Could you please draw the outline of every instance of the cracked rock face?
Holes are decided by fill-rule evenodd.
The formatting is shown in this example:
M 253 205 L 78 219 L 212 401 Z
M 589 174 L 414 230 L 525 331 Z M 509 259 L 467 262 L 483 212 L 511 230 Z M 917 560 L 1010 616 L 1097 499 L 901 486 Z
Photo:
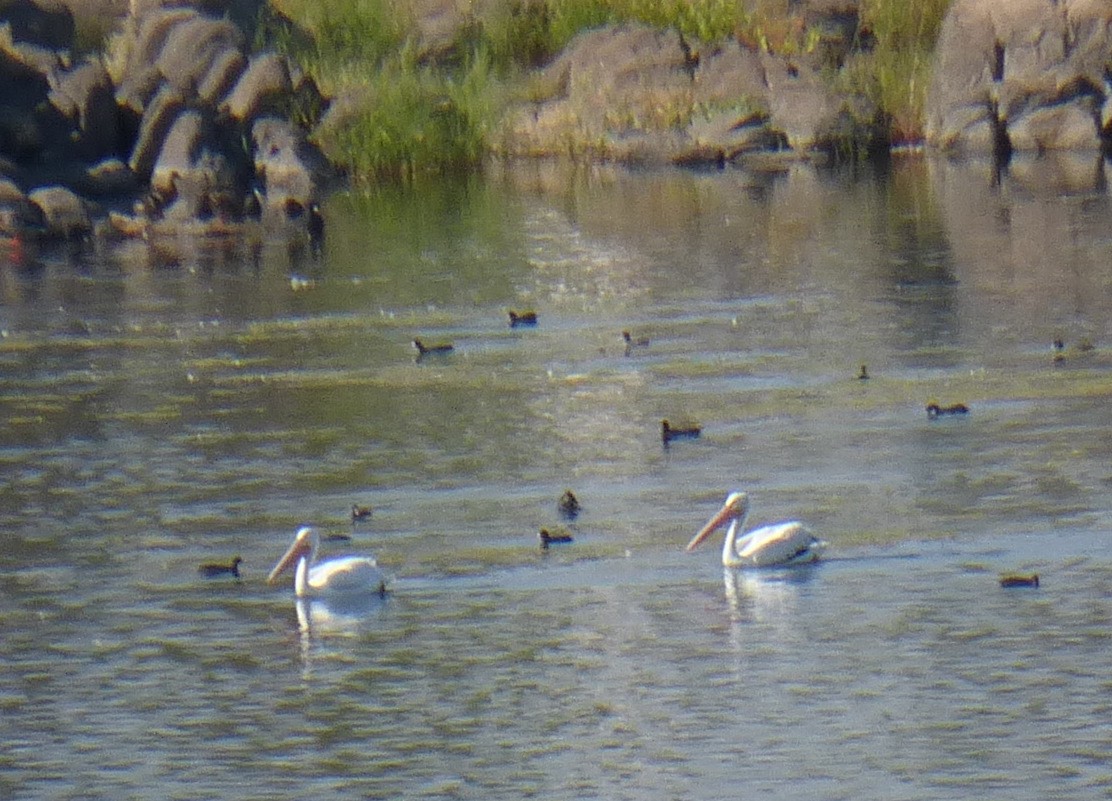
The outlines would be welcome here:
M 751 49 L 731 40 L 710 45 L 686 39 L 674 30 L 659 30 L 633 23 L 590 30 L 580 34 L 544 72 L 538 85 L 546 88 L 543 96 L 508 115 L 501 144 L 507 154 L 520 156 L 582 154 L 624 162 L 675 163 L 723 163 L 750 155 L 775 152 L 789 158 L 808 159 L 856 142 L 882 138 L 876 112 L 860 99 L 835 94 L 822 79 L 818 68 L 801 60 Z
M 137 229 L 153 222 L 237 224 L 249 215 L 285 219 L 288 209 L 310 208 L 332 172 L 324 157 L 307 140 L 307 131 L 292 120 L 292 99 L 310 81 L 297 70 L 300 83 L 294 86 L 292 64 L 276 53 L 249 53 L 245 32 L 227 17 L 208 14 L 199 4 L 162 7 L 159 2 L 133 3 L 130 14 L 121 20 L 113 66 L 96 53 L 73 65 L 74 16 L 56 0 L 12 0 L 0 9 L 0 20 L 11 34 L 0 46 L 0 179 L 10 191 L 0 195 L 0 233 L 39 238 L 79 238 L 95 229 L 89 214 L 103 215 L 104 202 L 118 207 L 133 199 Z M 258 128 L 282 132 L 281 147 L 254 132 Z
M 1112 1 L 1093 0 L 956 0 L 947 14 L 939 37 L 926 111 L 925 131 L 928 144 L 944 150 L 1005 157 L 1013 152 L 1040 153 L 1057 150 L 1106 150 L 1112 142 L 1112 106 L 1109 102 L 1111 84 L 1106 65 L 1112 62 Z

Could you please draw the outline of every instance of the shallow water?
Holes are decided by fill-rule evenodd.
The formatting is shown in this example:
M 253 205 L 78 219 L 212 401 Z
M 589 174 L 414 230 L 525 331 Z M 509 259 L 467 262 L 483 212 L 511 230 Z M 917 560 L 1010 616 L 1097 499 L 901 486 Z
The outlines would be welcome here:
M 709 798 L 727 794 L 856 799 L 1112 797 L 1107 662 L 1112 572 L 1105 548 L 1112 525 L 1111 213 L 1101 189 L 1033 193 L 1018 175 L 1002 182 L 980 170 L 914 161 L 881 176 L 794 169 L 778 174 L 523 170 L 423 192 L 333 197 L 324 253 L 208 247 L 179 254 L 12 252 L 0 257 L 0 543 L 2 631 L 0 798 L 162 797 Z M 800 516 L 830 542 L 829 560 L 810 568 L 723 575 L 716 546 L 686 556 L 681 547 L 733 488 L 751 492 L 754 521 Z M 353 538 L 328 550 L 373 552 L 394 576 L 392 594 L 349 608 L 294 604 L 291 589 L 262 582 L 302 520 Z M 584 505 L 572 544 L 539 551 L 536 530 L 558 523 L 555 500 L 571 487 Z M 244 556 L 241 581 L 202 580 L 198 564 Z M 660 420 L 698 420 L 703 437 L 662 446 Z M 413 337 L 456 344 L 450 357 L 415 360 Z M 928 400 L 970 405 L 969 416 L 927 420 Z M 1039 589 L 1000 589 L 1001 572 L 1038 572 Z M 506 309 L 536 309 L 538 327 L 510 329 Z M 375 507 L 371 520 L 351 526 L 352 502 Z M 651 342 L 625 354 L 622 329 Z

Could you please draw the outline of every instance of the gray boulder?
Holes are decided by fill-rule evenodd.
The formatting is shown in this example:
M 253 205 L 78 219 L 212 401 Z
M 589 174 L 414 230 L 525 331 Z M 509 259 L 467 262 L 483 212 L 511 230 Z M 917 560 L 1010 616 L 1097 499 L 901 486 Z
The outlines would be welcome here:
M 175 121 L 186 106 L 186 99 L 182 91 L 168 83 L 156 94 L 143 113 L 135 143 L 128 164 L 131 170 L 142 180 L 148 180 L 161 151 L 166 137 Z
M 827 85 L 816 65 L 750 49 L 732 41 L 709 45 L 686 40 L 675 30 L 662 31 L 639 25 L 620 25 L 581 33 L 543 75 L 548 97 L 511 111 L 503 129 L 502 148 L 507 154 L 520 156 L 582 154 L 621 161 L 692 163 L 722 163 L 752 154 L 774 152 L 781 157 L 810 159 L 884 139 L 876 110 L 859 98 L 835 94 Z
M 113 46 L 115 50 L 123 54 L 123 63 L 120 73 L 115 75 L 118 103 L 140 116 L 161 85 L 163 76 L 158 64 L 158 59 L 168 38 L 175 27 L 197 17 L 197 10 L 187 7 L 154 10 L 141 16 L 131 16 L 125 21 L 122 32 Z
M 84 175 L 77 183 L 77 187 L 82 193 L 95 197 L 118 197 L 132 194 L 139 189 L 139 183 L 135 175 L 127 165 L 117 158 L 108 158 L 87 168 Z
M 316 201 L 321 189 L 332 177 L 330 166 L 317 148 L 307 141 L 299 128 L 287 120 L 273 117 L 263 117 L 256 121 L 252 128 L 255 176 L 262 184 L 265 203 L 264 214 L 269 210 L 289 207 L 292 203 L 307 208 Z
M 245 46 L 243 34 L 232 22 L 195 13 L 192 18 L 184 20 L 170 29 L 156 61 L 156 65 L 166 81 L 184 90 L 193 91 L 208 79 L 208 73 L 214 69 L 222 76 L 226 68 L 222 63 L 229 51 L 239 53 Z
M 49 101 L 72 125 L 71 139 L 74 145 L 75 155 L 81 158 L 93 160 L 116 154 L 119 146 L 120 134 L 119 114 L 110 77 L 100 61 L 87 61 L 72 70 L 55 72 L 51 75 Z
M 23 234 L 27 229 L 40 227 L 42 222 L 42 214 L 37 207 L 33 206 L 26 196 L 13 181 L 0 174 L 0 235 L 9 236 L 18 236 Z
M 249 123 L 261 114 L 280 110 L 283 105 L 288 105 L 292 88 L 290 72 L 286 59 L 276 53 L 270 52 L 252 56 L 248 66 L 228 96 L 220 105 L 221 112 L 240 122 Z
M 316 86 L 285 58 L 272 53 L 248 57 L 246 32 L 260 16 L 263 0 L 89 0 L 87 8 L 81 0 L 0 0 L 0 20 L 16 35 L 0 38 L 0 168 L 5 176 L 18 176 L 19 185 L 6 179 L 0 195 L 0 226 L 69 239 L 95 230 L 88 217 L 96 205 L 75 195 L 134 203 L 134 231 L 146 234 L 156 222 L 162 231 L 235 231 L 243 218 L 245 200 L 263 198 L 290 219 L 290 208 L 311 219 L 317 196 L 332 172 L 320 152 L 306 141 L 306 130 L 287 119 L 296 111 L 299 121 L 317 120 L 325 103 Z M 68 65 L 74 38 L 74 17 L 62 1 L 84 14 L 85 25 L 96 21 L 94 5 L 106 16 L 114 7 L 129 10 L 103 59 L 90 59 L 71 69 Z M 43 186 L 24 197 L 18 186 Z M 265 188 L 256 195 L 248 187 Z
M 926 107 L 925 133 L 928 144 L 941 149 L 1006 156 L 1014 151 L 1097 150 L 1110 145 L 1111 110 L 1105 65 L 1112 63 L 1112 3 L 1089 0 L 956 0 L 946 15 L 939 38 Z
M 56 186 L 38 188 L 28 194 L 28 201 L 41 212 L 45 237 L 51 238 L 71 239 L 87 235 L 93 230 L 88 208 L 84 200 L 67 188 Z
M 152 172 L 150 183 L 153 192 L 163 196 L 174 196 L 188 203 L 183 207 L 196 216 L 219 211 L 230 213 L 237 202 L 241 204 L 246 188 L 246 163 L 234 161 L 233 149 L 224 146 L 209 114 L 196 110 L 185 110 L 177 117 L 169 131 Z M 179 209 L 178 214 L 186 213 Z

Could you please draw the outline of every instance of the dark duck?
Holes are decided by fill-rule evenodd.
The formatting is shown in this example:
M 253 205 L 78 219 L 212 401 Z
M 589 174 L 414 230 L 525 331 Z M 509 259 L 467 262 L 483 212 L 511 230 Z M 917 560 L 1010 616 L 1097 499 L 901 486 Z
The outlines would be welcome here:
M 634 338 L 629 330 L 623 330 L 622 335 L 625 345 L 625 355 L 629 356 L 635 348 L 645 348 L 649 346 L 650 340 L 644 337 Z
M 970 410 L 967 405 L 960 403 L 947 406 L 942 406 L 937 403 L 932 402 L 926 406 L 927 415 L 929 419 L 935 419 L 944 416 L 967 415 Z
M 368 506 L 360 506 L 354 503 L 351 508 L 351 520 L 353 523 L 370 519 L 374 510 Z
M 698 438 L 701 434 L 701 427 L 696 424 L 692 424 L 672 425 L 667 419 L 663 419 L 661 425 L 661 435 L 663 443 L 667 445 L 674 440 L 681 439 L 691 439 Z
M 567 520 L 574 520 L 579 514 L 581 510 L 581 505 L 574 493 L 569 489 L 563 493 L 558 502 L 558 510 L 561 516 Z
M 563 544 L 570 543 L 574 541 L 572 534 L 567 529 L 561 528 L 540 528 L 538 535 L 542 549 L 547 550 L 551 544 Z
M 206 577 L 213 578 L 228 575 L 232 576 L 236 578 L 240 578 L 239 566 L 243 561 L 241 557 L 237 556 L 229 564 L 207 563 L 200 566 L 197 572 Z
M 532 310 L 519 312 L 511 310 L 508 311 L 509 319 L 509 323 L 511 328 L 536 326 L 538 321 L 536 312 Z
M 412 343 L 418 354 L 417 359 L 419 360 L 427 356 L 440 356 L 449 354 L 454 350 L 454 346 L 450 343 L 439 343 L 431 345 L 426 345 L 422 340 L 415 338 Z

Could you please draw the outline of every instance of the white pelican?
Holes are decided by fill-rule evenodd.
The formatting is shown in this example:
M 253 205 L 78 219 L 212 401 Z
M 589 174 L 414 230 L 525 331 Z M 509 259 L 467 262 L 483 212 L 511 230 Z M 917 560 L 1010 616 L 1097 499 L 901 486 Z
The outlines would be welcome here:
M 757 567 L 798 564 L 817 560 L 828 543 L 816 538 L 800 521 L 788 521 L 754 529 L 739 538 L 738 534 L 744 524 L 749 508 L 749 498 L 745 492 L 733 492 L 727 497 L 723 506 L 693 538 L 686 547 L 687 552 L 692 551 L 712 533 L 729 521 L 730 525 L 726 534 L 722 555 L 723 565 L 728 568 Z
M 303 526 L 298 531 L 292 544 L 273 569 L 268 577 L 267 582 L 272 585 L 284 571 L 296 563 L 295 580 L 295 595 L 299 598 L 323 596 L 350 596 L 373 593 L 384 594 L 386 589 L 386 578 L 371 556 L 348 556 L 329 559 L 319 563 L 316 562 L 320 539 L 318 532 L 310 526 Z

